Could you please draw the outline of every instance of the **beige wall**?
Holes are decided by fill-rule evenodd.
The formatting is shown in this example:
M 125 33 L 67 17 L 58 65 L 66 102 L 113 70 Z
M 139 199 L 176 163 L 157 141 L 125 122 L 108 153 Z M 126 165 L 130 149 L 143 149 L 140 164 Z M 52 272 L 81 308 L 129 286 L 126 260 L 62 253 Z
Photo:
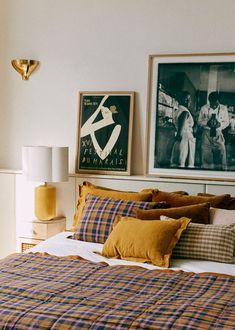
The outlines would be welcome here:
M 0 168 L 17 169 L 21 167 L 21 146 L 27 144 L 45 144 L 68 145 L 70 149 L 70 172 L 74 172 L 76 145 L 78 90 L 133 90 L 137 92 L 134 125 L 132 171 L 136 174 L 143 174 L 143 152 L 145 137 L 146 114 L 147 66 L 148 55 L 152 53 L 181 53 L 234 51 L 235 38 L 234 25 L 235 1 L 230 0 L 61 0 L 0 0 L 0 20 L 1 24 L 0 35 L 1 54 L 0 59 Z M 17 57 L 38 59 L 42 62 L 39 70 L 33 74 L 28 82 L 21 81 L 20 75 L 11 68 L 10 60 Z

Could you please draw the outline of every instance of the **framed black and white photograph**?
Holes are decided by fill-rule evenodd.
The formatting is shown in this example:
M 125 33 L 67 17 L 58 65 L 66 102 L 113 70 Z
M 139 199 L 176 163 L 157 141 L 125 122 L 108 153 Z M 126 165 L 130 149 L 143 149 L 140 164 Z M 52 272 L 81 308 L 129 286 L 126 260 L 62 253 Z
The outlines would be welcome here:
M 206 178 L 217 179 L 235 179 L 235 53 L 227 53 L 223 54 L 193 54 L 149 55 L 149 62 L 148 93 L 147 168 L 146 173 L 150 175 Z
M 79 111 L 78 146 L 76 170 L 80 173 L 117 174 L 118 175 L 130 175 L 131 157 L 132 128 L 133 122 L 134 96 L 134 92 L 110 91 L 102 92 L 79 92 Z

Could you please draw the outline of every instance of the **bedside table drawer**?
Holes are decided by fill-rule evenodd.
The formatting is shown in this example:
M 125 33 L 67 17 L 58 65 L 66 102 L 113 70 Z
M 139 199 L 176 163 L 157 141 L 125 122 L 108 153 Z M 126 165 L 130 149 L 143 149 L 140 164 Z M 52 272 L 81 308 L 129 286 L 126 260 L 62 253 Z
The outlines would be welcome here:
M 41 239 L 43 240 L 48 238 L 47 235 L 47 226 L 46 226 L 42 223 L 27 222 L 23 222 L 22 225 L 22 226 L 19 231 L 19 236 L 22 237 L 32 238 L 37 239 Z
M 36 219 L 29 221 L 26 220 L 18 221 L 16 230 L 17 236 L 16 243 L 16 247 L 18 252 L 22 252 L 31 247 L 57 234 L 66 230 L 66 217 L 58 217 L 48 221 L 43 221 Z
M 27 238 L 40 240 L 44 240 L 56 234 L 65 230 L 66 230 L 66 221 L 65 217 L 60 219 L 54 219 L 50 221 L 45 221 L 35 220 L 31 222 L 22 222 L 20 227 L 18 231 L 18 236 Z

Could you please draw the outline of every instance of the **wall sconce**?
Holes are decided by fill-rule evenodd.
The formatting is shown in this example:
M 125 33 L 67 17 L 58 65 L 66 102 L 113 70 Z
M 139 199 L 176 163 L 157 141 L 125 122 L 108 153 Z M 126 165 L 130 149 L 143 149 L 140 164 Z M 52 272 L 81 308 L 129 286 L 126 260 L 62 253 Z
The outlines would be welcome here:
M 22 80 L 28 80 L 31 74 L 38 66 L 40 62 L 36 60 L 19 59 L 15 59 L 11 61 L 12 65 L 17 72 L 21 74 L 22 78 Z

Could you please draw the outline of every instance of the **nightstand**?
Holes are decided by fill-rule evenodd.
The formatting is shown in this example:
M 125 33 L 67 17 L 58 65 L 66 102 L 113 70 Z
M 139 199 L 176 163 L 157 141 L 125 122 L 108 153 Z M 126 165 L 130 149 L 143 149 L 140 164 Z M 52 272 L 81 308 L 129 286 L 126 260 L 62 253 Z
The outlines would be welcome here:
M 22 221 L 18 230 L 17 245 L 17 251 L 23 252 L 27 249 L 32 247 L 52 236 L 56 235 L 58 233 L 66 230 L 66 217 L 60 217 L 47 221 L 43 221 L 36 219 L 32 221 Z

